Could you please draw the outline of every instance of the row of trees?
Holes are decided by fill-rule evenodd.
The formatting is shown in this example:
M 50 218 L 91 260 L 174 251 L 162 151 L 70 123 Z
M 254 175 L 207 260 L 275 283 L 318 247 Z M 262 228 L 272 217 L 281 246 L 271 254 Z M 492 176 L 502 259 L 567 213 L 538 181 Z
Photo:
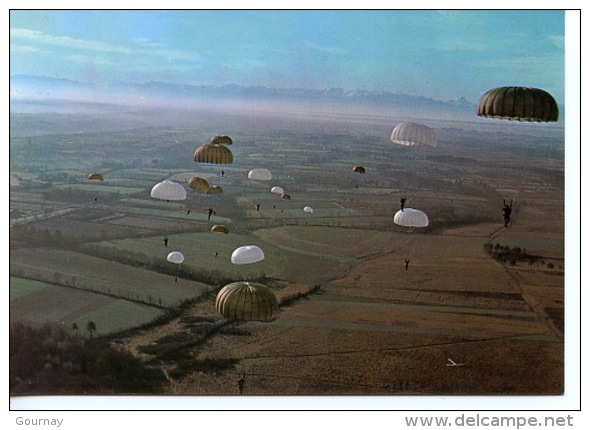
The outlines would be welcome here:
M 92 337 L 97 328 L 96 324 L 92 321 L 88 321 L 86 325 L 86 329 L 90 336 L 91 337 Z M 78 332 L 79 328 L 78 324 L 74 322 L 71 327 L 73 331 Z
M 509 262 L 510 264 L 514 264 L 518 261 L 524 261 L 532 264 L 539 260 L 539 256 L 527 253 L 525 250 L 519 247 L 511 247 L 507 245 L 502 245 L 498 243 L 492 244 L 493 243 L 488 243 L 483 247 L 489 255 L 496 260 L 502 262 Z

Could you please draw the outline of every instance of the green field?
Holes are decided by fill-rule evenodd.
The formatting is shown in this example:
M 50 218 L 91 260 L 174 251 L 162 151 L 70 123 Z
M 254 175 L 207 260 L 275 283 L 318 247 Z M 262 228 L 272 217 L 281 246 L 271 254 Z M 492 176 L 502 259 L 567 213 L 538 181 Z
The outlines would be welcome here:
M 149 322 L 163 315 L 163 311 L 159 309 L 152 307 L 129 302 L 124 300 L 118 300 L 104 306 L 97 310 L 86 314 L 74 321 L 82 331 L 90 320 L 96 324 L 96 330 L 95 334 L 100 335 L 132 328 Z
M 10 282 L 9 286 L 10 294 L 10 299 L 11 301 L 16 298 L 27 295 L 44 288 L 45 284 L 37 281 L 10 276 Z
M 65 184 L 54 187 L 57 189 L 67 189 L 100 193 L 108 193 L 124 195 L 130 195 L 145 191 L 145 188 L 136 187 L 132 187 L 116 186 L 103 184 L 83 183 L 77 184 Z
M 184 266 L 197 270 L 215 270 L 235 279 L 250 278 L 263 274 L 269 277 L 313 284 L 321 282 L 356 262 L 358 258 L 392 249 L 395 244 L 396 233 L 378 232 L 368 230 L 309 226 L 291 226 L 257 230 L 250 234 L 246 233 L 242 234 L 231 232 L 225 236 L 209 232 L 173 234 L 169 236 L 168 248 L 163 247 L 162 237 L 132 238 L 98 242 L 92 246 L 110 250 L 114 253 L 134 253 L 141 252 L 144 258 L 157 257 L 164 259 L 169 251 L 176 250 L 182 252 L 185 257 Z M 243 245 L 256 245 L 262 248 L 265 254 L 265 259 L 257 263 L 246 265 L 232 265 L 230 258 L 233 251 Z
M 77 252 L 52 249 L 34 248 L 23 248 L 11 252 L 10 273 L 23 273 L 36 279 L 41 279 L 58 284 L 68 285 L 82 290 L 95 292 L 148 304 L 160 305 L 166 307 L 179 305 L 185 300 L 197 297 L 209 291 L 211 287 L 202 283 L 180 278 L 176 281 L 173 276 L 123 264 L 113 261 L 82 254 Z
M 56 323 L 70 329 L 76 323 L 81 333 L 87 334 L 85 330 L 87 324 L 90 320 L 97 325 L 97 334 L 105 334 L 131 328 L 151 322 L 156 318 L 164 314 L 164 310 L 155 307 L 114 298 L 101 294 L 79 290 L 75 288 L 60 286 L 15 278 L 11 278 L 10 322 L 17 321 L 37 325 L 48 323 Z M 13 296 L 13 288 L 23 294 Z
M 173 234 L 168 235 L 169 240 L 168 247 L 164 247 L 162 237 L 133 238 L 99 242 L 92 246 L 109 249 L 114 253 L 136 253 L 141 252 L 141 258 L 146 259 L 156 258 L 165 261 L 167 254 L 172 251 L 180 251 L 186 257 L 182 265 L 191 269 L 209 271 L 217 271 L 237 280 L 256 277 L 263 273 L 267 276 L 282 278 L 286 260 L 280 250 L 271 244 L 263 242 L 249 235 L 243 235 L 231 232 L 226 235 L 208 232 Z M 259 245 L 265 253 L 265 260 L 257 263 L 246 265 L 233 265 L 230 260 L 232 252 L 237 248 L 246 245 Z

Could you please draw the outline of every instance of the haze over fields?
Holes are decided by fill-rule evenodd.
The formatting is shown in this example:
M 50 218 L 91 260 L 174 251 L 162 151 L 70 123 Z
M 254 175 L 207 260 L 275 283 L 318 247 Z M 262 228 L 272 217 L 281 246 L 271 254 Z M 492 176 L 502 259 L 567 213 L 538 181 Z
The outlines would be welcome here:
M 545 137 L 530 135 L 524 124 L 437 123 L 438 146 L 405 148 L 390 143 L 387 136 L 396 120 L 366 117 L 304 119 L 210 114 L 177 111 L 175 119 L 185 116 L 184 126 L 146 127 L 116 131 L 39 134 L 11 138 L 11 283 L 23 278 L 40 282 L 11 298 L 11 319 L 40 323 L 48 321 L 84 328 L 91 319 L 96 325 L 96 333 L 104 335 L 143 324 L 188 300 L 196 300 L 177 320 L 198 339 L 202 326 L 221 319 L 212 301 L 221 284 L 244 279 L 262 280 L 275 288 L 279 297 L 306 296 L 282 308 L 276 321 L 266 325 L 234 323 L 239 336 L 215 336 L 191 354 L 222 355 L 219 360 L 241 360 L 232 346 L 215 347 L 216 342 L 247 342 L 251 349 L 259 336 L 274 335 L 294 343 L 307 327 L 331 337 L 320 356 L 352 349 L 360 356 L 375 349 L 398 355 L 395 338 L 377 340 L 382 346 L 361 346 L 339 338 L 337 333 L 360 334 L 366 339 L 373 332 L 413 334 L 407 347 L 451 341 L 516 337 L 529 346 L 562 349 L 563 321 L 563 137 L 561 129 L 544 127 Z M 381 382 L 343 384 L 338 377 L 326 386 L 277 385 L 256 388 L 254 375 L 264 371 L 247 366 L 248 361 L 241 363 L 249 377 L 249 391 L 271 394 L 387 393 L 401 390 Z M 193 161 L 191 152 L 221 130 L 233 137 L 234 163 L 226 165 L 199 164 Z M 401 194 L 408 196 L 408 205 L 426 211 L 431 223 L 425 232 L 395 226 L 393 218 Z M 185 202 L 159 201 L 149 197 L 151 186 L 167 178 L 184 185 L 188 193 Z M 153 341 L 143 340 L 144 330 L 123 336 L 122 342 L 138 353 L 177 331 L 169 321 L 156 327 Z M 234 248 L 253 243 L 265 249 L 265 261 L 237 267 L 228 260 Z M 510 388 L 463 382 L 459 386 L 402 388 L 409 392 L 502 391 Z M 197 388 L 192 378 L 189 386 L 175 389 L 183 393 L 232 394 L 232 381 Z M 185 186 L 196 174 L 223 188 L 223 194 L 207 196 Z M 485 244 L 527 250 L 499 264 Z M 514 225 L 504 230 L 500 211 L 503 198 L 515 200 Z M 58 114 L 26 114 L 14 123 L 36 127 Z M 518 392 L 561 390 L 561 371 L 548 386 L 514 386 Z M 272 182 L 247 180 L 248 170 L 262 167 L 274 173 Z M 181 271 L 164 263 L 167 252 L 180 249 L 185 256 Z M 218 236 L 208 231 L 212 224 L 227 224 L 231 234 Z M 271 185 L 279 185 L 293 197 L 287 201 L 270 192 Z M 86 179 L 90 171 L 100 171 L 105 180 L 99 183 Z M 331 313 L 316 306 L 340 308 L 343 316 L 326 318 Z M 59 113 L 62 125 L 80 118 Z M 372 372 L 360 366 L 358 377 L 364 380 Z M 367 169 L 362 176 L 351 169 L 360 163 Z M 410 271 L 402 271 L 405 257 L 411 260 Z M 279 371 L 287 374 L 297 368 L 291 364 Z M 210 220 L 206 219 L 209 206 L 216 212 Z M 560 363 L 559 354 L 544 363 Z M 466 332 L 467 315 L 475 319 Z M 302 383 L 310 377 L 290 375 Z M 313 215 L 302 211 L 308 205 L 314 208 Z M 133 113 L 134 117 L 149 119 L 145 113 Z M 488 327 L 475 330 L 476 320 Z M 225 371 L 235 375 L 235 364 Z
M 276 12 L 220 12 L 218 17 L 244 26 L 269 21 L 275 29 L 290 18 L 295 22 L 263 48 L 264 34 L 251 29 L 237 44 L 230 31 L 218 40 L 197 35 L 193 28 L 216 12 L 12 11 L 11 19 L 10 178 L 10 322 L 16 333 L 28 333 L 29 342 L 11 341 L 11 395 L 46 394 L 165 394 L 207 396 L 271 396 L 562 395 L 565 389 L 565 171 L 564 78 L 552 61 L 563 62 L 564 11 L 491 11 Z M 477 100 L 486 90 L 501 85 L 523 85 L 551 90 L 561 113 L 557 122 L 525 122 L 477 117 Z M 216 309 L 217 292 L 237 280 L 265 284 L 278 299 L 278 312 L 271 322 L 227 318 Z M 415 121 L 434 131 L 436 145 L 403 146 L 389 140 L 395 126 Z M 232 163 L 195 162 L 195 151 L 220 135 L 231 136 Z M 429 216 L 427 228 L 405 227 L 393 222 L 403 195 L 406 208 L 417 208 Z M 522 24 L 518 32 L 492 45 L 483 38 L 485 28 L 513 19 Z M 186 199 L 154 199 L 149 192 L 164 179 L 178 183 L 186 193 Z M 248 244 L 262 248 L 265 259 L 252 264 L 232 264 L 232 251 Z M 383 31 L 392 22 L 424 28 L 425 21 L 437 29 L 407 37 Z M 357 29 L 358 39 L 341 39 L 314 29 L 310 21 L 324 20 L 328 29 Z M 525 62 L 514 61 L 518 40 L 535 40 Z M 196 175 L 219 191 L 203 192 L 188 186 Z M 272 180 L 248 179 L 251 169 L 269 169 Z M 512 220 L 505 226 L 501 208 L 513 201 Z M 172 250 L 184 254 L 180 265 L 166 259 Z M 460 22 L 474 33 L 469 38 L 451 22 Z M 112 35 L 100 29 L 105 19 L 113 23 Z M 48 59 L 53 55 L 68 61 L 70 69 Z M 31 66 L 33 58 L 48 60 L 37 71 Z M 212 233 L 212 225 L 225 225 L 228 234 Z M 143 29 L 147 21 L 153 30 L 149 39 Z M 346 69 L 355 58 L 361 70 Z M 132 368 L 128 379 L 116 372 Z M 283 188 L 282 195 L 270 191 L 274 185 Z M 547 22 L 542 32 L 532 23 Z M 388 47 L 395 36 L 399 47 Z M 94 171 L 102 180 L 88 179 Z

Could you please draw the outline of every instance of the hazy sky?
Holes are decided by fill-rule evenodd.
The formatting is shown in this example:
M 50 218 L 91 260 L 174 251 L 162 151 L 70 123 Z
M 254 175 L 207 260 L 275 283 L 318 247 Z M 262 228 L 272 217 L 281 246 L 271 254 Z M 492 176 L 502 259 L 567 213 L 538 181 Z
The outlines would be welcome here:
M 439 100 L 452 100 L 463 96 L 476 102 L 482 93 L 496 86 L 513 85 L 539 87 L 551 92 L 560 104 L 564 99 L 564 11 L 451 11 L 382 11 L 231 11 L 65 10 L 23 11 L 13 10 L 10 14 L 10 73 L 57 77 L 97 84 L 156 81 L 202 85 L 234 85 L 321 89 L 339 87 L 349 90 L 380 90 L 426 96 Z

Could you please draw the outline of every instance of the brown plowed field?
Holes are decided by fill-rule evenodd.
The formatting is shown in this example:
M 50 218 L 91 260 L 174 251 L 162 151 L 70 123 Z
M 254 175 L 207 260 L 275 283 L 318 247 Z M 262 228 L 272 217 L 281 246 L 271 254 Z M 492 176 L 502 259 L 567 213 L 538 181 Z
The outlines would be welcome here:
M 343 274 L 302 299 L 281 305 L 279 317 L 272 322 L 231 322 L 237 333 L 218 333 L 193 351 L 194 360 L 236 360 L 236 366 L 214 372 L 196 371 L 170 380 L 170 392 L 176 394 L 205 395 L 238 395 L 237 381 L 240 374 L 247 375 L 243 395 L 319 395 L 461 394 L 561 394 L 563 390 L 563 322 L 558 320 L 563 308 L 563 287 L 524 282 L 534 277 L 564 280 L 559 274 L 544 274 L 544 267 L 519 264 L 512 266 L 494 261 L 482 248 L 491 233 L 489 224 L 462 230 L 455 229 L 444 235 L 402 235 L 395 250 L 367 258 Z M 166 328 L 160 328 L 128 341 L 128 346 L 137 353 L 137 346 L 191 327 L 178 322 Z M 216 319 L 212 296 L 209 301 L 196 306 L 188 313 Z M 286 296 L 301 286 L 289 285 L 278 291 L 279 296 Z M 449 358 L 464 365 L 457 367 L 447 366 Z M 404 267 L 405 256 L 411 257 L 408 271 Z

